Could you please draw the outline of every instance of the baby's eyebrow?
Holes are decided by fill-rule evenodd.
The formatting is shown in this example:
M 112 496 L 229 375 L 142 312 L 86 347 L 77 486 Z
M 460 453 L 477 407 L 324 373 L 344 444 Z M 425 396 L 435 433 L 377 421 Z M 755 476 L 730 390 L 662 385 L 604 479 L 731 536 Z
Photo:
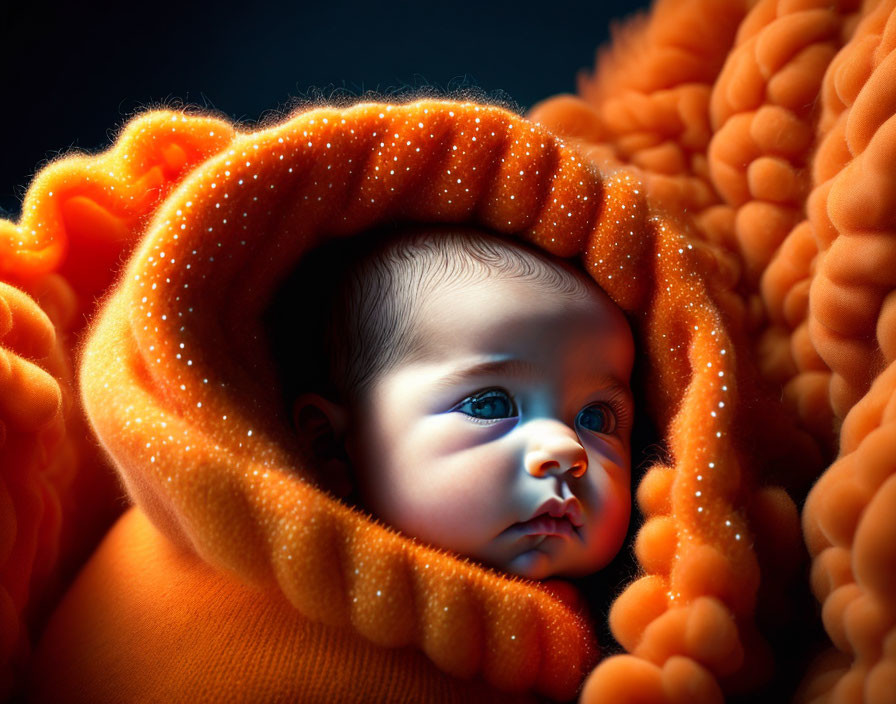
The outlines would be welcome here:
M 535 365 L 528 361 L 516 358 L 503 358 L 483 361 L 467 367 L 458 368 L 440 379 L 434 384 L 438 388 L 450 388 L 473 378 L 482 376 L 500 374 L 513 376 L 525 379 L 531 379 L 537 376 L 538 371 Z
M 456 369 L 440 379 L 434 385 L 436 389 L 450 388 L 474 378 L 484 376 L 501 374 L 524 379 L 532 379 L 537 377 L 539 373 L 538 367 L 530 361 L 517 358 L 503 358 L 481 361 L 470 366 Z M 614 374 L 595 374 L 589 378 L 594 383 L 594 388 L 621 393 L 628 403 L 633 403 L 633 396 L 628 384 Z

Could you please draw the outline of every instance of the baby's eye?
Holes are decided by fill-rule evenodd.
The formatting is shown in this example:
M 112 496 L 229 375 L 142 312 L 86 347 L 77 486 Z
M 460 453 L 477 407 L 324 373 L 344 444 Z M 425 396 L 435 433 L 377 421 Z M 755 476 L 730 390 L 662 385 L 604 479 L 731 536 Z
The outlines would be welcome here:
M 513 417 L 519 414 L 512 397 L 504 389 L 490 389 L 474 395 L 465 400 L 454 409 L 462 412 L 474 418 L 485 419 L 499 419 Z
M 604 434 L 609 434 L 613 433 L 616 427 L 616 417 L 612 409 L 605 403 L 598 403 L 585 407 L 578 415 L 577 422 L 587 429 L 596 432 Z

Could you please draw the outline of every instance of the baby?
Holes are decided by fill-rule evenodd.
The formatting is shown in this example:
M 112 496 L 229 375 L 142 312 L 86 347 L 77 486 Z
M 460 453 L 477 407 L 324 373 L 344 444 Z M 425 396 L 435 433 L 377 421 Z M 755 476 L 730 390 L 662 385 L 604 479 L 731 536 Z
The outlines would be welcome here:
M 634 360 L 634 341 L 624 314 L 590 278 L 575 267 L 523 243 L 471 228 L 419 225 L 374 239 L 337 280 L 329 306 L 320 309 L 325 344 L 318 365 L 324 375 L 306 380 L 291 409 L 295 425 L 322 487 L 365 509 L 403 533 L 509 573 L 535 579 L 593 574 L 614 558 L 626 537 L 631 509 L 630 466 L 634 407 L 629 382 Z

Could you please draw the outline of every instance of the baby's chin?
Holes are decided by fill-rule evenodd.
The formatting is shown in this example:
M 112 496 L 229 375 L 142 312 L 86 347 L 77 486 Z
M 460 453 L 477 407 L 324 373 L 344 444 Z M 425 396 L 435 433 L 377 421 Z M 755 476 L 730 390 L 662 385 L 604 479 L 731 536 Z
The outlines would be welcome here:
M 537 548 L 534 548 L 523 552 L 513 558 L 503 567 L 504 571 L 534 580 L 542 580 L 552 577 L 560 577 L 569 578 L 580 577 L 593 571 L 577 566 L 559 563 L 557 557 Z
M 525 551 L 511 559 L 502 569 L 509 573 L 535 580 L 542 580 L 553 577 L 564 578 L 572 578 L 581 577 L 594 572 L 599 568 L 581 564 L 571 564 L 559 561 L 558 557 L 538 548 L 534 548 Z
M 555 566 L 553 558 L 547 554 L 537 549 L 532 549 L 524 552 L 513 558 L 504 568 L 509 573 L 535 580 L 540 580 L 545 579 L 554 575 Z

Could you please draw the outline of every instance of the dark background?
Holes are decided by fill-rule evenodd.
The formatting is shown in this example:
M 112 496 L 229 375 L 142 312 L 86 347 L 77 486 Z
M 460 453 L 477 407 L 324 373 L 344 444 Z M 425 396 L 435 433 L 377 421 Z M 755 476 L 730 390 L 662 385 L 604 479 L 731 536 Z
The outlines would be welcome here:
M 72 2 L 58 6 L 18 0 L 0 0 L 0 128 L 4 137 L 0 162 L 0 216 L 18 218 L 26 187 L 40 167 L 59 154 L 74 149 L 95 152 L 107 149 L 121 125 L 135 113 L 150 107 L 196 105 L 250 125 L 304 101 L 376 91 L 383 97 L 431 85 L 439 94 L 465 87 L 477 87 L 486 95 L 508 99 L 524 110 L 550 95 L 575 92 L 577 72 L 592 69 L 597 48 L 608 40 L 610 23 L 649 5 L 649 0 L 505 2 L 482 1 L 353 3 L 340 0 L 268 4 L 258 2 L 202 4 L 118 3 Z

